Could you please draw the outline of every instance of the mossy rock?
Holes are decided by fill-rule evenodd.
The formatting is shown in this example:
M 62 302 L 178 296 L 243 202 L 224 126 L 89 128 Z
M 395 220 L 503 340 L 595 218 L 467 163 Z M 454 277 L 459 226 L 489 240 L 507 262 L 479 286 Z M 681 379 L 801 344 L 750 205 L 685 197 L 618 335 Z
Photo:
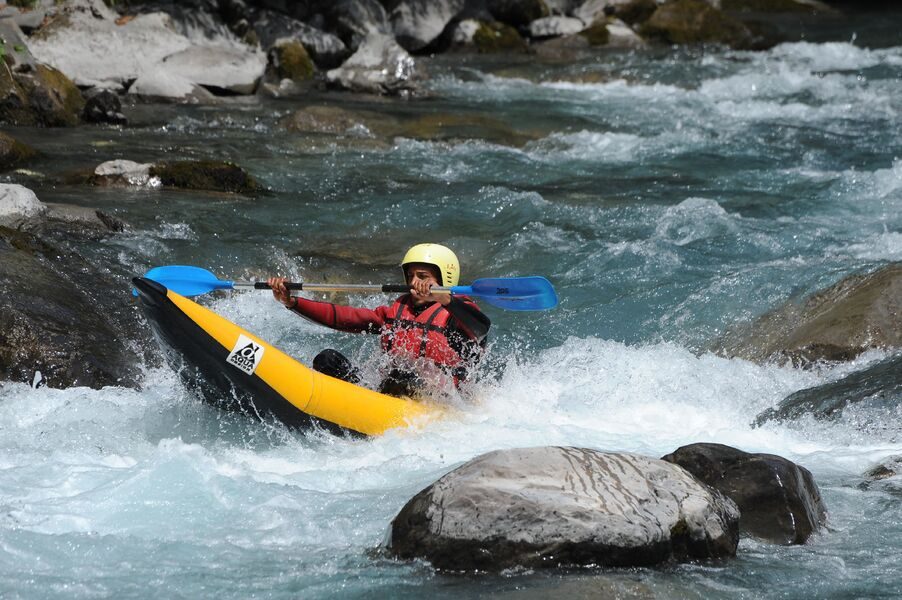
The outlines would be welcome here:
M 482 115 L 477 115 L 442 113 L 434 113 L 411 119 L 406 119 L 397 131 L 392 132 L 392 135 L 416 139 L 437 141 L 442 140 L 479 139 L 516 147 L 522 146 L 538 137 L 514 129 L 503 121 Z
M 2 122 L 21 125 L 70 126 L 78 124 L 85 101 L 80 91 L 74 83 L 60 71 L 46 65 L 38 64 L 32 71 L 13 74 L 2 60 L 0 64 L 0 118 Z
M 258 190 L 259 186 L 255 179 L 239 166 L 227 162 L 213 161 L 174 161 L 156 164 L 150 168 L 150 176 L 159 178 L 163 186 L 184 189 L 228 192 L 235 193 L 246 193 Z
M 521 51 L 525 52 L 527 48 L 525 41 L 515 28 L 505 24 L 497 22 L 482 23 L 473 36 L 473 43 L 479 53 L 488 53 L 514 51 Z
M 84 97 L 73 81 L 57 69 L 38 63 L 36 73 L 36 78 L 41 84 L 31 91 L 30 103 L 40 114 L 41 121 L 48 126 L 70 126 L 78 124 L 85 105 Z
M 578 34 L 585 38 L 591 46 L 604 46 L 608 44 L 610 40 L 610 34 L 607 28 L 607 23 L 605 19 L 598 19 L 590 26 Z
M 28 107 L 28 96 L 15 79 L 5 61 L 0 60 L 0 123 L 19 125 L 35 125 L 35 118 L 33 113 Z
M 306 49 L 300 41 L 292 40 L 273 47 L 270 54 L 270 59 L 274 72 L 279 79 L 289 79 L 296 82 L 311 80 L 315 71 L 315 66 Z
M 750 12 L 773 13 L 794 13 L 815 14 L 823 11 L 828 7 L 823 7 L 813 4 L 799 2 L 796 0 L 721 0 L 721 10 L 728 12 Z
M 0 131 L 0 169 L 8 169 L 24 162 L 36 154 L 35 150 L 29 146 L 18 141 Z
M 735 19 L 714 8 L 703 0 L 678 0 L 660 6 L 651 17 L 641 28 L 640 33 L 644 36 L 673 44 L 719 43 L 735 48 L 747 48 L 752 42 L 752 34 L 747 27 Z

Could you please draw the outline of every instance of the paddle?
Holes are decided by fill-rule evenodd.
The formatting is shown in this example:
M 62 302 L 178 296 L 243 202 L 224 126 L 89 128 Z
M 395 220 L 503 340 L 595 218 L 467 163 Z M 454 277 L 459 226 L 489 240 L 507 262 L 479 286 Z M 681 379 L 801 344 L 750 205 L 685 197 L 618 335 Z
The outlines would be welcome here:
M 432 293 L 444 293 L 477 297 L 496 307 L 517 311 L 529 311 L 550 309 L 557 305 L 558 299 L 550 282 L 542 276 L 491 278 L 476 279 L 470 286 L 432 287 Z M 217 290 L 271 289 L 266 282 L 220 280 L 208 270 L 192 266 L 173 265 L 152 268 L 144 276 L 183 296 L 193 297 Z M 288 290 L 303 290 L 319 292 L 406 293 L 411 289 L 408 285 L 388 284 L 380 285 L 358 284 L 317 284 L 294 282 L 285 282 Z

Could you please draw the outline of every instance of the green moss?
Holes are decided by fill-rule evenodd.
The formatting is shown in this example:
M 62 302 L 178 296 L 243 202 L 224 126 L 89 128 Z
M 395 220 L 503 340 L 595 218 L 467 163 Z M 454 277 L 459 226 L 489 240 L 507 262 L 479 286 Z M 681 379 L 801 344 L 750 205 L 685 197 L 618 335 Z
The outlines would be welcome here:
M 721 10 L 725 11 L 744 12 L 793 13 L 807 13 L 811 14 L 820 12 L 820 9 L 816 6 L 799 2 L 795 0 L 721 0 Z
M 216 191 L 239 193 L 253 192 L 259 189 L 258 183 L 245 171 L 240 167 L 231 163 L 215 161 L 180 161 L 159 163 L 150 168 L 151 177 L 159 177 L 163 186 L 185 189 Z
M 582 36 L 587 39 L 591 46 L 603 46 L 609 44 L 610 36 L 605 19 L 597 20 L 590 26 L 579 33 Z
M 29 146 L 18 141 L 4 133 L 0 133 L 0 169 L 6 169 L 11 168 L 27 160 L 36 154 L 35 150 Z
M 517 30 L 510 26 L 499 22 L 492 22 L 490 23 L 481 23 L 473 37 L 473 42 L 475 46 L 480 53 L 488 53 L 508 51 L 526 51 L 526 43 L 517 31 Z
M 53 111 L 46 118 L 46 125 L 74 125 L 78 124 L 85 102 L 84 98 L 74 82 L 59 70 L 43 64 L 37 64 L 36 77 L 52 98 L 60 104 L 61 110 Z
M 37 0 L 7 0 L 6 4 L 22 8 L 34 8 L 37 4 Z
M 273 61 L 277 76 L 281 79 L 289 78 L 293 81 L 304 81 L 312 78 L 315 71 L 314 63 L 302 43 L 295 40 L 276 46 L 273 50 Z

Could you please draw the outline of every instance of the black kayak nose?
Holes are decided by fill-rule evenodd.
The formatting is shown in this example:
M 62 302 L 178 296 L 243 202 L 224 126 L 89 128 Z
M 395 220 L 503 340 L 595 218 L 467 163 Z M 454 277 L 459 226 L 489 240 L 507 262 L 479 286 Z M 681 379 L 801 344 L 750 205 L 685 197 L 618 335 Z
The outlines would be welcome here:
M 167 288 L 157 282 L 144 277 L 134 277 L 132 280 L 135 286 L 134 294 L 139 296 L 146 305 L 153 306 L 159 306 L 166 297 L 167 293 Z

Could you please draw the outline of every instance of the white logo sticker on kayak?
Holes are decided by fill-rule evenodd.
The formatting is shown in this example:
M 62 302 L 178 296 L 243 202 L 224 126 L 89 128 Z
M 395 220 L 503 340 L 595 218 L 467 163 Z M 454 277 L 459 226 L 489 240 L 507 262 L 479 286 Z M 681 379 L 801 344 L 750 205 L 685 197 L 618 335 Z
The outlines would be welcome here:
M 239 338 L 228 357 L 227 362 L 232 365 L 243 371 L 249 375 L 253 374 L 262 359 L 263 354 L 265 350 L 263 346 L 240 333 Z

